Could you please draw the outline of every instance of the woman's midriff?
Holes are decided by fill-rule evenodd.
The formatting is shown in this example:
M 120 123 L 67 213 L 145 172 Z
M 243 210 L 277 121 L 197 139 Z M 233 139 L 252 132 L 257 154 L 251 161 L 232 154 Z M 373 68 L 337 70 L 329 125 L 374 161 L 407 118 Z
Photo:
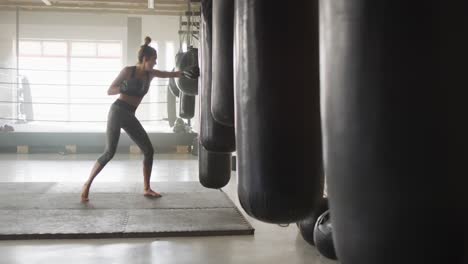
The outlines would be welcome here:
M 120 94 L 119 99 L 133 106 L 138 107 L 142 100 L 142 97 L 132 96 L 131 96 L 124 94 Z

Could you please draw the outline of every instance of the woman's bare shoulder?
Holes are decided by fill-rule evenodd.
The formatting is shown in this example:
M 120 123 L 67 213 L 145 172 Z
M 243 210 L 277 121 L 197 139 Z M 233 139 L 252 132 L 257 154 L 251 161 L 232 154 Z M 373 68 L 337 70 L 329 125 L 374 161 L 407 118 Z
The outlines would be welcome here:
M 122 72 L 126 72 L 126 73 L 131 71 L 135 66 L 124 66 L 124 69 L 123 67 Z
M 120 73 L 120 75 L 125 77 L 128 78 L 130 76 L 132 69 L 134 66 L 126 66 L 123 68 L 122 69 Z

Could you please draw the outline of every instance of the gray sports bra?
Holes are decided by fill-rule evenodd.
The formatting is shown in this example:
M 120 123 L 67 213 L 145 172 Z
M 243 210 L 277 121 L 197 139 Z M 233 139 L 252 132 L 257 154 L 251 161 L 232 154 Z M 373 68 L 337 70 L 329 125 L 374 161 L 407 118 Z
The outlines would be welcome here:
M 149 81 L 150 76 L 149 72 L 146 73 L 146 77 L 143 81 L 135 77 L 136 71 L 136 66 L 132 66 L 131 69 L 131 76 L 129 80 L 125 80 L 121 88 L 121 93 L 132 96 L 135 96 L 142 97 L 147 94 L 150 84 L 150 79 Z

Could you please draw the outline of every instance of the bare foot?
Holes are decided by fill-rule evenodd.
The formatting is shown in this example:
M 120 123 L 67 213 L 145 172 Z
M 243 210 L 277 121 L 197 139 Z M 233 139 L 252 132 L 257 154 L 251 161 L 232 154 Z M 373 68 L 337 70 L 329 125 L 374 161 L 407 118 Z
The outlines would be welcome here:
M 83 187 L 82 193 L 81 196 L 81 202 L 83 203 L 87 203 L 89 200 L 88 196 L 89 194 L 89 183 L 85 183 Z
M 162 195 L 158 193 L 153 191 L 154 190 L 149 189 L 144 191 L 144 196 L 151 197 L 159 198 L 163 196 Z

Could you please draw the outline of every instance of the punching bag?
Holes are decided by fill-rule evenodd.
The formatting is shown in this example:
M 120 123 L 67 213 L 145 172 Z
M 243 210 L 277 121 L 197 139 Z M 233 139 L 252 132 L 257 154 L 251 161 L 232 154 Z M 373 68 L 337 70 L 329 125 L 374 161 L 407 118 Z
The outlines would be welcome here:
M 322 46 L 325 57 L 323 67 L 324 74 L 325 116 L 324 122 L 326 171 L 334 241 L 339 261 L 344 264 L 411 264 L 416 263 L 433 264 L 440 263 L 465 264 L 466 258 L 466 210 L 468 206 L 466 194 L 467 179 L 465 175 L 466 165 L 466 134 L 462 137 L 452 131 L 448 122 L 458 112 L 450 112 L 456 101 L 452 100 L 452 106 L 446 105 L 446 89 L 456 83 L 447 72 L 460 54 L 451 38 L 463 27 L 465 32 L 467 23 L 444 25 L 455 18 L 463 20 L 467 12 L 457 12 L 454 2 L 435 1 L 373 0 L 321 0 Z M 447 150 L 453 136 L 458 136 L 456 147 L 453 151 Z M 464 163 L 456 164 L 460 158 L 454 153 L 465 152 Z M 456 166 L 462 171 L 450 170 Z M 458 127 L 464 127 L 457 121 Z
M 32 102 L 33 100 L 31 91 L 31 87 L 29 81 L 27 77 L 22 77 L 22 81 L 24 100 L 26 102 Z M 33 105 L 32 103 L 28 103 L 24 105 L 24 112 L 26 121 L 32 121 L 34 120 L 34 116 Z
M 176 66 L 175 71 L 183 71 L 199 65 L 198 60 L 198 48 L 189 47 L 187 51 L 182 53 L 178 53 L 176 56 Z M 194 79 L 186 78 L 184 75 L 179 78 L 175 78 L 175 82 L 180 91 L 188 95 L 194 96 L 198 94 L 198 80 Z
M 175 82 L 175 79 L 173 78 L 169 78 L 169 82 L 168 86 L 170 90 L 170 91 L 175 97 L 179 97 L 180 91 Z M 174 68 L 173 71 L 175 70 Z
M 234 25 L 234 0 L 218 0 L 213 2 L 212 51 L 212 82 L 211 109 L 213 117 L 217 122 L 227 126 L 234 126 L 234 94 L 233 71 L 233 47 Z
M 335 249 L 332 234 L 333 236 L 333 226 L 331 222 L 329 209 L 325 211 L 322 215 L 320 215 L 315 224 L 314 233 L 313 232 L 314 243 L 317 249 L 321 255 L 325 257 L 333 260 L 337 260 L 336 253 Z
M 231 169 L 231 153 L 226 153 L 212 152 L 207 150 L 202 146 L 200 144 L 198 157 L 199 159 L 199 180 L 202 185 L 207 188 L 215 189 L 219 189 L 227 185 L 230 179 Z
M 238 192 L 241 205 L 248 214 L 262 221 L 273 223 L 285 223 L 296 222 L 303 219 L 311 212 L 323 193 L 321 178 L 323 174 L 320 118 L 318 1 L 289 1 L 277 6 L 266 0 L 236 0 L 235 58 L 236 134 L 238 165 Z M 283 40 L 301 39 L 299 41 L 278 41 L 279 31 Z M 271 14 L 281 14 L 281 19 Z
M 309 215 L 304 219 L 298 222 L 297 225 L 304 240 L 310 244 L 310 245 L 315 246 L 314 237 L 314 233 L 315 225 L 319 217 L 325 212 L 329 209 L 328 204 L 328 199 L 324 197 L 323 196 L 320 200 L 319 198 L 317 205 Z
M 176 119 L 177 119 L 176 108 L 176 98 L 170 91 L 170 87 L 168 84 L 167 95 L 167 102 L 166 107 L 167 105 L 167 110 L 168 120 L 170 127 L 173 127 Z
M 186 119 L 190 119 L 194 117 L 195 109 L 195 96 L 188 95 L 182 92 L 180 92 L 179 115 L 179 117 Z
M 202 13 L 200 35 L 200 70 L 201 74 L 199 79 L 200 85 L 200 142 L 207 150 L 215 152 L 233 152 L 235 149 L 235 132 L 233 127 L 226 126 L 219 123 L 213 118 L 211 111 L 212 69 L 212 44 L 211 31 L 212 19 L 211 15 L 212 9 L 212 1 L 202 1 Z

